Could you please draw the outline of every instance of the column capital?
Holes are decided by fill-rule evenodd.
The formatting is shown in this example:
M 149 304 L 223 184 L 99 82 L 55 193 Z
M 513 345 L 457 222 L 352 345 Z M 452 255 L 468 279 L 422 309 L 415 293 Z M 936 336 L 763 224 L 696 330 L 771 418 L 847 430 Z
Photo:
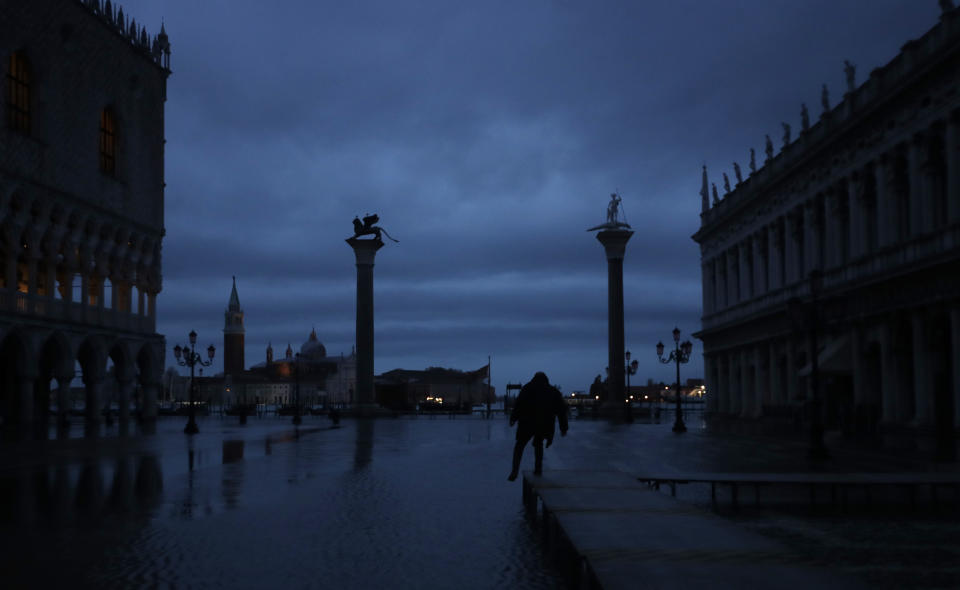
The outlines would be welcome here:
M 366 265 L 373 266 L 376 253 L 384 244 L 380 238 L 368 239 L 359 239 L 355 236 L 345 240 L 353 249 L 355 253 L 357 265 Z
M 605 230 L 597 233 L 596 237 L 604 246 L 606 255 L 608 260 L 622 260 L 624 257 L 626 244 L 634 233 L 633 231 L 625 230 Z

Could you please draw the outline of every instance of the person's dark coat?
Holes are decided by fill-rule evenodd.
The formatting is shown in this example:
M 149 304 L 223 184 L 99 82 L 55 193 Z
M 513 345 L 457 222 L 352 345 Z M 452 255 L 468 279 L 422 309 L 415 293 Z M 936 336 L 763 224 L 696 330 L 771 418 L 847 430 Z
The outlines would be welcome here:
M 511 422 L 519 422 L 517 433 L 518 440 L 532 436 L 545 439 L 549 442 L 554 438 L 555 418 L 559 420 L 561 433 L 568 429 L 567 406 L 559 390 L 552 386 L 544 373 L 540 372 L 535 375 L 532 380 L 522 387 L 515 403 L 511 416 Z

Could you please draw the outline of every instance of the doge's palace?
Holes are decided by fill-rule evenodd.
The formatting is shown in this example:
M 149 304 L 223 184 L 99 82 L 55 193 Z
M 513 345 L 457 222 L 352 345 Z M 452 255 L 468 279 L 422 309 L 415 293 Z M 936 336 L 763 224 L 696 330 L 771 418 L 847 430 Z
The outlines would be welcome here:
M 818 109 L 800 108 L 801 127 L 795 135 L 785 123 L 778 150 L 768 135 L 764 154 L 753 154 L 744 171 L 736 164 L 733 185 L 718 191 L 703 169 L 701 227 L 692 238 L 701 246 L 703 307 L 702 326 L 709 411 L 715 418 L 799 425 L 814 419 L 811 387 L 815 356 L 820 420 L 827 431 L 883 437 L 890 441 L 954 454 L 960 415 L 960 10 L 943 1 L 940 20 L 920 38 L 908 41 L 895 58 L 858 81 L 855 65 L 845 63 L 846 90 L 834 105 L 825 86 Z
M 122 424 L 128 419 L 132 402 L 142 418 L 154 418 L 164 358 L 164 338 L 156 332 L 156 298 L 161 289 L 161 245 L 164 232 L 164 106 L 170 66 L 170 45 L 163 27 L 155 37 L 110 0 L 31 0 L 27 2 L 4 2 L 0 14 L 0 60 L 3 82 L 3 116 L 0 125 L 0 417 L 3 425 L 44 431 L 47 417 L 57 408 L 59 419 L 66 421 L 71 387 L 82 388 L 87 422 L 95 426 L 104 416 L 103 409 L 113 404 Z

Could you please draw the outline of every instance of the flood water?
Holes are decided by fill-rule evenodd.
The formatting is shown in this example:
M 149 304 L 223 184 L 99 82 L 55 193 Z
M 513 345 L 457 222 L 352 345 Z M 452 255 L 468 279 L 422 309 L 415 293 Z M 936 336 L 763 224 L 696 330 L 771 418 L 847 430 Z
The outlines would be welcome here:
M 545 552 L 539 530 L 522 509 L 520 481 L 507 482 L 514 432 L 503 415 L 491 418 L 428 416 L 343 421 L 335 428 L 325 417 L 309 416 L 295 429 L 288 418 L 253 418 L 243 427 L 234 418 L 200 417 L 200 435 L 183 435 L 184 418 L 160 418 L 155 433 L 120 434 L 118 426 L 102 427 L 98 437 L 86 438 L 82 424 L 75 424 L 69 438 L 25 443 L 0 442 L 0 587 L 187 588 L 563 588 L 557 567 Z M 828 503 L 810 511 L 807 492 L 776 496 L 773 490 L 763 492 L 763 502 L 730 512 L 728 495 L 720 496 L 721 515 L 737 525 L 780 541 L 803 563 L 844 572 L 876 588 L 960 588 L 960 503 L 956 498 L 936 510 L 914 509 L 905 500 L 864 510 L 834 511 Z M 687 415 L 688 433 L 671 433 L 672 414 L 665 413 L 660 423 L 640 420 L 628 425 L 588 419 L 571 420 L 570 433 L 546 450 L 544 469 L 614 470 L 637 474 L 688 472 L 754 472 L 958 470 L 958 465 L 923 466 L 915 453 L 897 453 L 865 445 L 842 447 L 839 440 L 828 439 L 832 459 L 816 466 L 806 461 L 806 436 L 765 437 L 711 432 L 697 412 Z M 681 485 L 676 499 L 705 514 L 711 512 L 710 486 Z M 523 467 L 531 470 L 534 456 L 528 447 Z
M 512 433 L 504 419 L 425 417 L 359 421 L 344 419 L 336 429 L 322 417 L 307 417 L 297 430 L 284 418 L 251 419 L 245 427 L 220 418 L 200 419 L 200 435 L 184 436 L 182 419 L 160 419 L 156 435 L 105 436 L 4 447 L 0 455 L 0 533 L 4 579 L 28 587 L 329 588 L 552 588 L 561 585 L 556 573 L 542 554 L 537 534 L 523 514 L 519 482 L 507 483 Z

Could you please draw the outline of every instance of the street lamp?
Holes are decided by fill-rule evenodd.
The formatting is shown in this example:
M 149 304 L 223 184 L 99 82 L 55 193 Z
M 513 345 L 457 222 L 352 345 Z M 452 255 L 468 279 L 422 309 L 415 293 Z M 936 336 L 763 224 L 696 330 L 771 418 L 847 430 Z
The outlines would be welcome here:
M 627 396 L 625 400 L 626 406 L 626 411 L 625 413 L 627 421 L 632 422 L 632 405 L 630 393 L 630 376 L 637 373 L 638 367 L 638 362 L 635 358 L 631 363 L 631 354 L 629 350 L 625 354 L 626 363 L 625 365 L 625 369 L 627 384 Z
M 675 350 L 670 352 L 668 358 L 663 358 L 664 344 L 660 341 L 656 346 L 658 357 L 661 362 L 665 364 L 672 362 L 676 363 L 676 417 L 672 430 L 679 433 L 687 430 L 682 417 L 680 381 L 680 364 L 689 362 L 690 356 L 692 349 L 692 343 L 688 340 L 680 344 L 680 337 L 681 331 L 676 326 L 672 333 L 675 344 Z
M 179 345 L 175 346 L 174 351 L 177 363 L 182 366 L 190 366 L 189 415 L 189 419 L 184 431 L 186 434 L 195 434 L 199 432 L 195 419 L 195 393 L 194 368 L 196 365 L 205 366 L 211 366 L 215 353 L 215 348 L 212 344 L 208 347 L 207 352 L 209 360 L 205 362 L 199 353 L 195 351 L 197 336 L 196 332 L 192 330 L 189 335 L 190 348 L 182 347 Z
M 809 274 L 808 278 L 810 286 L 810 301 L 806 309 L 797 298 L 792 298 L 788 303 L 788 310 L 795 327 L 799 328 L 806 324 L 810 331 L 810 349 L 809 353 L 811 365 L 810 381 L 811 397 L 811 418 L 809 455 L 811 459 L 818 460 L 828 459 L 829 455 L 823 439 L 824 431 L 820 406 L 819 385 L 818 348 L 819 324 L 819 307 L 818 300 L 819 292 L 822 286 L 822 272 L 814 268 Z
M 294 410 L 294 414 L 292 422 L 295 425 L 299 425 L 302 421 L 300 413 L 299 383 L 299 370 L 301 354 L 299 352 L 295 354 L 295 391 L 294 402 L 295 406 Z

